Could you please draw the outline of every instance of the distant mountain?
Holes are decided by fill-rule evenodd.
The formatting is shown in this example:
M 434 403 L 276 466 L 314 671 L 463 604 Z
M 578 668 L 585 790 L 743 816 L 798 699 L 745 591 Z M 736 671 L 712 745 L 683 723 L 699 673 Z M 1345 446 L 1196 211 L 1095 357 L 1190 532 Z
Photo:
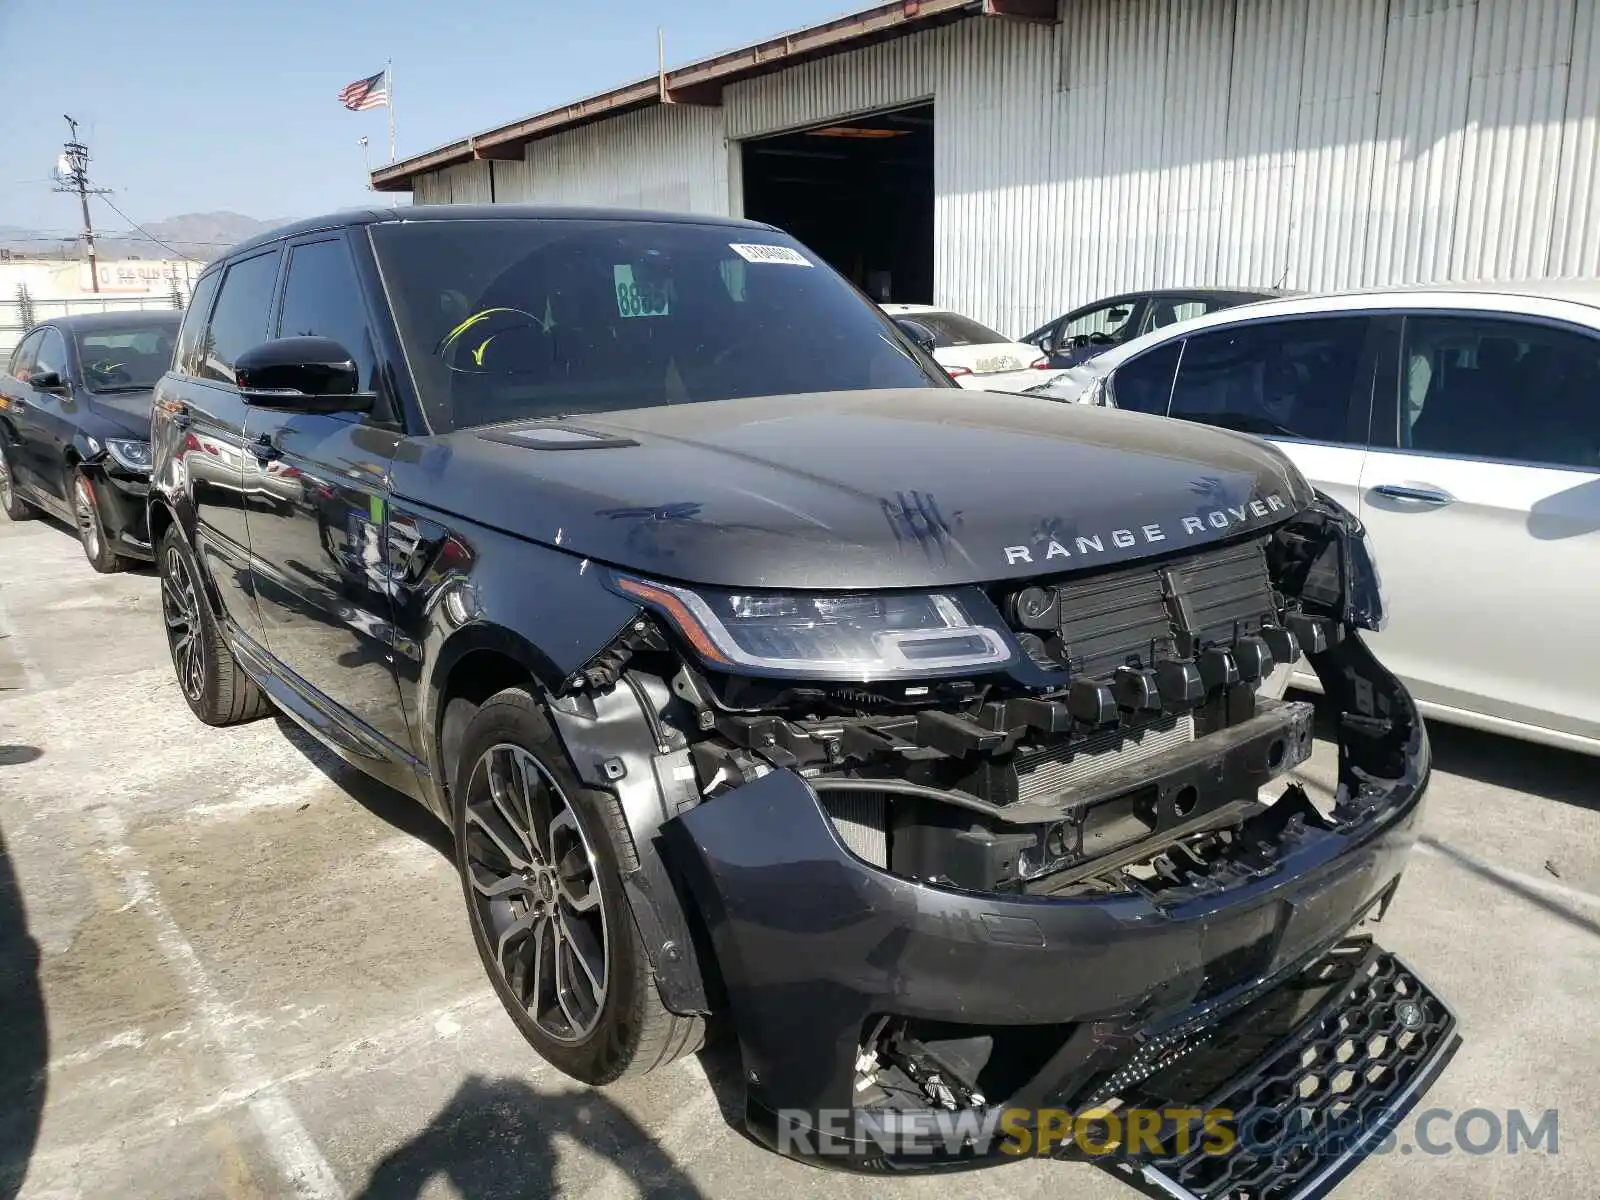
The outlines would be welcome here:
M 172 258 L 174 249 L 183 256 L 204 261 L 216 257 L 233 244 L 283 223 L 283 219 L 261 220 L 233 212 L 217 212 L 184 214 L 146 223 L 142 227 L 151 237 L 97 230 L 96 245 L 98 256 L 104 259 L 136 258 L 149 259 Z M 0 226 L 0 250 L 9 250 L 14 254 L 74 259 L 82 256 L 81 241 L 18 226 Z
M 153 237 L 181 249 L 195 257 L 212 258 L 236 243 L 284 223 L 284 219 L 260 220 L 230 211 L 186 214 L 144 224 L 143 228 Z

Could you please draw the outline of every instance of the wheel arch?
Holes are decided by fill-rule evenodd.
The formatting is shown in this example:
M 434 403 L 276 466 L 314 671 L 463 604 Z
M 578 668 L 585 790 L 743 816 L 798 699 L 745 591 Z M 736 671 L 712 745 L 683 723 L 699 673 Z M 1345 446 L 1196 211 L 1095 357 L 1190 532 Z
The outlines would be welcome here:
M 419 722 L 427 765 L 435 783 L 434 804 L 440 816 L 449 821 L 453 763 L 445 741 L 445 713 L 452 700 L 466 699 L 476 707 L 505 687 L 526 686 L 541 703 L 548 704 L 551 686 L 561 678 L 549 657 L 528 638 L 502 625 L 475 621 L 449 634 L 433 657 Z
M 146 511 L 150 545 L 154 549 L 168 528 L 175 526 L 177 522 L 170 506 L 164 498 L 153 492 L 147 501 Z
M 655 677 L 626 675 L 604 692 L 563 695 L 564 676 L 530 639 L 503 626 L 475 623 L 456 631 L 441 647 L 430 674 L 420 728 L 426 730 L 425 751 L 435 782 L 433 793 L 439 816 L 451 820 L 451 762 L 445 720 L 451 701 L 464 698 L 478 705 L 506 687 L 526 686 L 547 714 L 582 784 L 613 794 L 621 805 L 639 867 L 623 880 L 625 894 L 641 933 L 664 1004 L 675 1013 L 709 1013 L 708 988 L 683 897 L 657 847 L 658 828 L 686 806 L 698 802 L 687 743 L 665 747 L 654 740 L 664 711 L 676 702 L 667 682 Z

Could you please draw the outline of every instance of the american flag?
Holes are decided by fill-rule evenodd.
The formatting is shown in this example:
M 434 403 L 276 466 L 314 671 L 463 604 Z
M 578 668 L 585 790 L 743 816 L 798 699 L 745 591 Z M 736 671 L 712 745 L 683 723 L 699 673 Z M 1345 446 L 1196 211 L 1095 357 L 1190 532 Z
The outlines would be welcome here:
M 339 100 L 350 111 L 360 111 L 388 105 L 389 99 L 389 88 L 386 69 L 369 77 L 352 82 L 340 91 Z

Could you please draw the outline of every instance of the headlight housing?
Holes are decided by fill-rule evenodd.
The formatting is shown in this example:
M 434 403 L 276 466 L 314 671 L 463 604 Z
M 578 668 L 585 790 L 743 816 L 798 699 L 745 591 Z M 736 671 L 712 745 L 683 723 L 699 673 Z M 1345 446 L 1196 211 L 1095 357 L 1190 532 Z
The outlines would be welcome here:
M 666 616 L 710 667 L 742 673 L 854 682 L 980 673 L 1000 669 L 1013 661 L 1016 651 L 1003 625 L 982 623 L 987 600 L 970 589 L 925 593 L 804 594 L 690 589 L 618 574 L 611 580 L 615 589 Z
M 134 439 L 106 439 L 104 444 L 107 454 L 123 469 L 136 472 L 148 472 L 152 466 L 152 456 L 150 442 Z

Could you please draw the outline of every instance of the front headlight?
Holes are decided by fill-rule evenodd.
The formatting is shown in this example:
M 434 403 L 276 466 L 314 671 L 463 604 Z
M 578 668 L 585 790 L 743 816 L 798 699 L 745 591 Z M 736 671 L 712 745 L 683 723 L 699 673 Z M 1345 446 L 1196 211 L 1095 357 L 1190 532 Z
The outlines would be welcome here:
M 887 678 L 920 677 L 993 670 L 1010 663 L 1015 655 L 1005 630 L 978 621 L 982 597 L 949 592 L 923 594 L 883 593 L 819 595 L 694 590 L 617 574 L 612 581 L 616 589 L 666 616 L 708 665 L 726 670 L 809 678 L 866 682 Z
M 148 472 L 152 465 L 151 445 L 146 441 L 131 439 L 106 439 L 105 448 L 109 456 L 120 466 L 126 470 L 137 472 Z

